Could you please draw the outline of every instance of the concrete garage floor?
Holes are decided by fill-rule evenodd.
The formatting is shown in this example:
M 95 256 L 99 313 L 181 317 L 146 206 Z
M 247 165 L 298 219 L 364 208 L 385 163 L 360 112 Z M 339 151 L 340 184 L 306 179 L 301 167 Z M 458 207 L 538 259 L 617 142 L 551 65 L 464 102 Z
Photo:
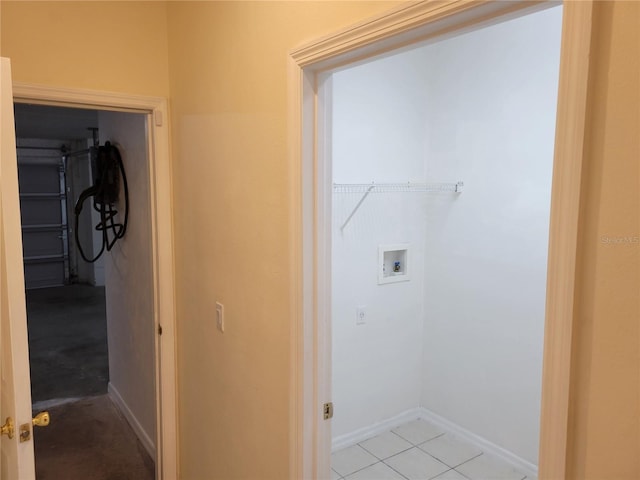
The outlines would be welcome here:
M 96 287 L 81 285 L 47 288 L 26 291 L 32 392 L 32 403 L 53 399 L 89 396 L 106 394 L 109 377 L 105 295 L 104 287 Z
M 27 308 L 32 394 L 34 413 L 46 409 L 51 414 L 51 424 L 47 427 L 34 429 L 34 441 L 37 480 L 151 480 L 156 476 L 154 463 L 127 422 L 106 394 L 109 377 L 105 297 L 104 288 L 78 285 L 27 291 Z

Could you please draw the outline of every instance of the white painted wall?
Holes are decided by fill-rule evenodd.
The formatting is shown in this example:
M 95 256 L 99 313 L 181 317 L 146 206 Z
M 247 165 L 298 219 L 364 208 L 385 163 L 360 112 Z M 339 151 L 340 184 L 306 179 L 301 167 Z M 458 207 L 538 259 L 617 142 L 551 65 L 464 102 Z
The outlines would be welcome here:
M 99 112 L 99 131 L 101 145 L 108 140 L 119 147 L 128 179 L 130 202 L 129 223 L 126 234 L 105 257 L 105 273 L 109 356 L 110 390 L 124 406 L 124 413 L 133 424 L 145 446 L 154 448 L 156 434 L 155 372 L 154 349 L 155 330 L 153 312 L 153 303 L 149 183 L 146 120 L 145 115 L 116 112 Z M 125 212 L 122 189 L 118 212 Z
M 424 202 L 417 194 L 395 193 L 371 193 L 342 233 L 339 229 L 363 194 L 333 194 L 333 252 L 332 301 L 333 371 L 332 400 L 336 406 L 332 429 L 335 438 L 399 414 L 419 405 L 421 379 L 424 273 Z M 418 53 L 411 52 L 335 73 L 332 80 L 333 107 L 331 132 L 334 181 L 342 183 L 396 182 L 421 181 L 424 177 L 424 133 L 427 102 L 422 75 L 407 75 L 407 65 L 420 65 Z M 411 281 L 377 285 L 378 245 L 408 242 L 411 246 Z M 367 318 L 365 325 L 356 325 L 356 307 L 366 305 Z
M 548 233 L 562 8 L 554 8 L 452 39 L 424 49 L 426 63 L 438 66 L 426 78 L 433 108 L 426 131 L 428 176 L 464 178 L 465 192 L 445 207 L 434 202 L 429 202 L 425 290 L 424 371 L 421 405 L 436 413 L 537 465 Z
M 332 75 L 332 94 L 333 98 L 331 151 L 334 183 L 351 183 L 424 181 L 425 176 L 424 155 L 425 151 L 424 132 L 428 107 L 428 94 L 425 84 L 426 67 L 420 51 L 412 50 L 339 71 Z
M 337 409 L 332 426 L 334 438 L 398 413 L 401 408 L 424 407 L 535 464 L 537 452 L 549 210 L 560 37 L 561 8 L 555 8 L 433 44 L 402 56 L 413 64 L 391 63 L 391 58 L 342 71 L 333 76 L 333 174 L 335 182 L 404 181 L 409 180 L 448 181 L 465 180 L 465 191 L 461 195 L 425 194 L 372 194 L 340 237 L 339 226 L 357 200 L 357 195 L 334 194 L 333 285 L 333 399 Z M 408 284 L 376 285 L 374 252 L 381 243 L 404 242 L 423 245 L 422 281 L 416 268 Z M 369 324 L 355 326 L 355 305 L 369 303 Z M 417 349 L 422 359 L 418 370 L 414 362 Z

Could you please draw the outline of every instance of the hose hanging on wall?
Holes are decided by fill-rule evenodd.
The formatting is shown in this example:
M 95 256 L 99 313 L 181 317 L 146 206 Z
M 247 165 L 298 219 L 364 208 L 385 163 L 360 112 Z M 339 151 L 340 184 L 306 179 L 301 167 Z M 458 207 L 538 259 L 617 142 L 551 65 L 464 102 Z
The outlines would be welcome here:
M 75 206 L 75 239 L 81 256 L 87 262 L 92 263 L 98 260 L 105 250 L 110 251 L 118 240 L 124 237 L 127 228 L 129 209 L 129 195 L 126 175 L 120 153 L 117 148 L 107 141 L 104 146 L 95 147 L 91 149 L 92 170 L 96 175 L 95 184 L 81 193 Z M 95 230 L 102 232 L 102 245 L 100 250 L 94 258 L 90 259 L 86 256 L 79 239 L 79 218 L 85 201 L 93 196 L 93 207 L 100 215 L 100 222 L 95 226 Z M 120 191 L 120 177 L 124 190 L 125 209 L 122 223 L 116 222 L 115 218 L 118 213 L 115 207 Z

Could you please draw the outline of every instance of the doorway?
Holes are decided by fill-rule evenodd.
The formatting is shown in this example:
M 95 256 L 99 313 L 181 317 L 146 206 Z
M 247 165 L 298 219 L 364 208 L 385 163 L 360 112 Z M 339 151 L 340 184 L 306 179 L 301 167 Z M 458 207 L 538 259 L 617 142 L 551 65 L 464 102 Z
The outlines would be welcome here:
M 175 329 L 175 303 L 174 294 L 170 167 L 166 100 L 161 98 L 77 89 L 58 88 L 18 83 L 13 83 L 13 102 L 97 110 L 105 115 L 116 115 L 126 112 L 142 114 L 146 125 L 145 148 L 149 153 L 146 176 L 148 183 L 145 187 L 149 197 L 149 217 L 151 245 L 147 245 L 151 261 L 155 363 L 148 375 L 155 377 L 156 405 L 151 414 L 156 416 L 156 479 L 177 477 L 177 420 Z M 28 360 L 24 294 L 23 273 L 19 218 L 12 214 L 4 217 L 4 234 L 13 240 L 5 244 L 5 259 L 12 259 L 6 270 L 21 281 L 15 282 L 4 306 L 13 314 L 9 319 L 16 335 L 11 336 L 13 356 L 12 369 L 26 373 L 21 378 L 28 378 Z M 8 158 L 4 177 L 7 205 L 12 205 L 11 212 L 19 212 L 18 185 L 15 155 L 6 151 L 3 159 Z M 30 392 L 26 382 L 17 382 L 17 377 L 7 386 L 15 388 L 2 390 L 12 397 L 7 397 L 7 405 L 18 410 L 16 414 L 21 419 L 30 415 L 24 409 L 30 402 Z M 29 476 L 33 470 L 33 450 L 30 441 L 18 451 L 17 462 L 9 467 Z M 3 59 L 3 74 L 10 72 L 8 59 Z M 11 85 L 9 75 L 3 75 L 3 85 Z M 121 124 L 125 131 L 119 131 L 118 136 L 128 131 L 126 124 Z M 12 105 L 10 99 L 5 98 L 4 105 Z M 13 128 L 8 131 L 15 137 Z M 14 461 L 15 451 L 10 458 Z M 15 143 L 12 139 L 7 145 Z
M 292 303 L 292 311 L 302 320 L 294 326 L 292 352 L 293 401 L 297 408 L 293 415 L 295 432 L 291 447 L 295 461 L 292 467 L 301 476 L 330 477 L 331 413 L 330 305 L 331 279 L 327 266 L 331 261 L 331 237 L 327 235 L 331 217 L 331 163 L 326 161 L 326 133 L 328 128 L 323 102 L 323 77 L 333 70 L 423 41 L 439 40 L 501 21 L 548 8 L 553 4 L 488 2 L 481 5 L 446 2 L 437 5 L 421 3 L 402 7 L 364 23 L 310 43 L 292 52 L 290 65 L 291 135 L 292 167 L 300 182 L 292 181 L 292 193 L 300 210 L 293 211 L 294 248 L 292 252 L 294 292 L 302 301 Z M 539 476 L 559 478 L 565 475 L 572 315 L 577 225 L 585 118 L 586 81 L 589 62 L 592 2 L 569 2 L 563 6 L 562 41 L 550 219 L 545 318 L 539 468 Z
M 67 478 L 154 478 L 156 423 L 155 330 L 151 249 L 149 178 L 146 115 L 26 104 L 17 104 L 15 110 L 28 323 L 33 407 L 35 411 L 48 408 L 53 419 L 51 426 L 34 434 L 37 478 L 55 478 L 64 472 Z M 112 206 L 103 208 L 86 195 L 101 177 L 101 188 L 105 188 L 112 175 L 117 186 Z M 108 171 L 98 171 L 108 141 L 117 148 L 123 164 Z
M 328 127 L 325 155 L 332 171 L 331 278 L 331 397 L 335 413 L 331 422 L 333 451 L 332 468 L 341 478 L 366 478 L 387 472 L 390 478 L 414 478 L 418 467 L 421 478 L 532 478 L 537 476 L 547 255 L 562 17 L 561 5 L 334 70 L 324 81 L 323 111 Z

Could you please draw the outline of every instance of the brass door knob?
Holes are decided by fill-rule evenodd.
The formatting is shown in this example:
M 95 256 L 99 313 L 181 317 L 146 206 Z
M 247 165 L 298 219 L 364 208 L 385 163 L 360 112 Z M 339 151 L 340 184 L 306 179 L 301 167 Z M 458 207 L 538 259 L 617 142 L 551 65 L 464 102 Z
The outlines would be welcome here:
M 34 426 L 43 427 L 47 427 L 50 423 L 50 417 L 49 412 L 45 411 L 39 413 L 33 418 L 32 422 Z
M 11 417 L 7 417 L 5 423 L 5 424 L 0 427 L 0 435 L 7 435 L 9 439 L 12 439 L 14 435 L 14 425 L 13 420 Z

